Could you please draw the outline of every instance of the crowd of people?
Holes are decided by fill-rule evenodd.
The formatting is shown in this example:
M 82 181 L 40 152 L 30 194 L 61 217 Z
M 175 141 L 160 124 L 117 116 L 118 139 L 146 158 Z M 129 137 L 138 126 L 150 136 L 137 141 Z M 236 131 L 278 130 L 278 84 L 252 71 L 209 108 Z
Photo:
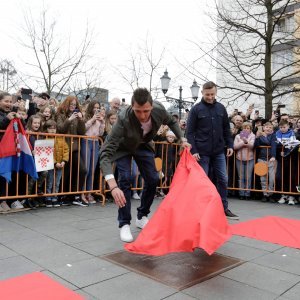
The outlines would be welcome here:
M 280 114 L 280 110 L 274 111 L 271 118 L 267 120 L 260 117 L 259 111 L 254 110 L 254 105 L 250 105 L 245 114 L 236 109 L 229 116 L 224 106 L 215 101 L 216 91 L 212 94 L 204 95 L 201 102 L 193 107 L 181 120 L 177 119 L 181 134 L 192 146 L 191 152 L 217 187 L 222 199 L 225 211 L 233 218 L 237 217 L 228 208 L 227 196 L 237 196 L 241 199 L 251 199 L 255 193 L 249 190 L 261 190 L 262 201 L 295 204 L 299 201 L 292 193 L 299 193 L 299 157 L 297 140 L 300 141 L 300 118 L 293 118 L 286 114 Z M 54 151 L 54 170 L 38 172 L 38 180 L 28 177 L 28 185 L 25 184 L 27 175 L 19 171 L 18 178 L 21 187 L 18 191 L 19 195 L 36 194 L 40 197 L 35 197 L 9 200 L 9 196 L 16 195 L 16 176 L 13 176 L 9 189 L 8 199 L 0 200 L 0 212 L 26 207 L 35 208 L 39 206 L 54 207 L 72 204 L 80 206 L 87 206 L 96 202 L 91 190 L 97 189 L 97 180 L 99 181 L 100 166 L 99 157 L 102 143 L 111 132 L 120 112 L 128 106 L 118 98 L 111 99 L 107 108 L 99 101 L 89 99 L 81 104 L 75 96 L 67 96 L 60 104 L 46 93 L 34 95 L 28 104 L 19 92 L 13 96 L 7 93 L 0 93 L 0 129 L 5 130 L 13 118 L 20 118 L 28 134 L 32 150 L 37 139 L 55 138 Z M 178 139 L 168 125 L 162 123 L 153 138 L 156 143 L 155 156 L 163 159 L 160 174 L 162 186 L 169 187 L 179 158 Z M 131 187 L 135 189 L 142 186 L 139 168 L 133 158 L 130 165 Z M 255 166 L 258 162 L 267 164 L 267 172 L 254 182 Z M 0 176 L 1 196 L 7 195 L 5 179 Z M 143 196 L 136 189 L 131 193 L 131 198 L 138 200 Z M 115 177 L 122 176 L 122 164 L 114 172 Z M 168 188 L 157 189 L 157 196 L 168 193 Z M 208 92 L 216 89 L 215 85 L 208 85 Z M 72 137 L 55 136 L 55 134 L 66 134 Z M 282 191 L 282 194 L 272 193 L 272 190 Z M 63 191 L 65 195 L 60 197 L 56 196 Z M 173 115 L 174 121 L 177 115 Z M 0 135 L 1 140 L 4 131 Z
M 250 190 L 261 190 L 263 194 L 262 202 L 277 202 L 281 204 L 287 203 L 291 205 L 297 204 L 298 200 L 295 196 L 299 190 L 299 179 L 300 175 L 299 160 L 300 126 L 300 117 L 292 117 L 285 113 L 280 113 L 280 109 L 274 110 L 270 119 L 265 119 L 260 117 L 258 109 L 254 111 L 254 105 L 250 105 L 245 114 L 236 110 L 230 116 L 232 136 L 234 140 L 235 157 L 229 160 L 228 166 L 229 186 L 239 188 L 238 195 L 240 199 L 250 199 Z M 253 183 L 254 175 L 254 167 L 256 163 L 262 163 L 266 166 L 264 174 L 261 175 L 254 185 Z M 237 171 L 236 182 L 233 175 L 235 170 Z M 271 192 L 275 190 L 281 192 L 281 194 Z
M 58 105 L 57 101 L 45 93 L 33 96 L 29 103 L 20 97 L 13 103 L 13 96 L 8 93 L 0 93 L 0 129 L 5 130 L 12 119 L 17 118 L 21 119 L 29 139 L 34 154 L 35 140 L 51 138 L 55 139 L 54 150 L 54 170 L 38 172 L 38 180 L 29 177 L 26 191 L 26 174 L 20 171 L 18 175 L 19 186 L 17 187 L 15 173 L 9 186 L 9 196 L 30 194 L 35 194 L 35 187 L 38 197 L 25 198 L 21 200 L 16 199 L 1 201 L 0 210 L 5 211 L 12 209 L 29 208 L 35 208 L 39 206 L 56 207 L 71 204 L 85 206 L 96 202 L 91 192 L 97 173 L 95 171 L 98 163 L 99 169 L 99 163 L 100 137 L 103 141 L 110 132 L 112 127 L 116 121 L 121 107 L 121 101 L 117 98 L 111 99 L 109 107 L 104 107 L 99 101 L 93 100 L 80 104 L 76 96 L 68 96 Z M 86 191 L 86 193 L 80 193 L 58 199 L 56 194 L 62 190 L 63 185 L 63 192 Z M 0 176 L 1 196 L 6 195 L 6 183 L 4 178 Z M 60 134 L 75 135 L 72 137 L 54 136 Z M 55 194 L 51 196 L 43 197 L 43 194 Z M 1 140 L 4 134 L 2 130 L 0 136 Z M 79 168 L 76 167 L 79 162 Z

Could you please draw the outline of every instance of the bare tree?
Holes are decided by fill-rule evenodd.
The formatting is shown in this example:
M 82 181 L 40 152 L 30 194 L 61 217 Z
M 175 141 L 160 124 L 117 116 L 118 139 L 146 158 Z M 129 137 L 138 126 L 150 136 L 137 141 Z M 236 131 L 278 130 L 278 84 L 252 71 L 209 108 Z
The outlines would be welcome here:
M 217 16 L 211 19 L 217 27 L 218 39 L 209 50 L 201 44 L 196 44 L 202 55 L 209 58 L 216 66 L 219 88 L 224 90 L 224 98 L 228 101 L 235 101 L 236 99 L 263 98 L 266 117 L 271 117 L 273 105 L 278 102 L 286 95 L 299 91 L 295 83 L 299 82 L 300 68 L 299 43 L 296 35 L 299 30 L 299 25 L 293 13 L 297 0 L 236 0 L 234 1 L 223 1 L 216 4 Z
M 15 91 L 18 87 L 20 80 L 13 62 L 6 59 L 2 59 L 4 60 L 0 60 L 0 90 L 9 92 L 13 89 Z
M 89 51 L 92 45 L 92 34 L 87 25 L 85 33 L 82 38 L 77 38 L 78 43 L 75 47 L 70 39 L 66 37 L 59 38 L 57 27 L 57 20 L 51 17 L 49 12 L 47 10 L 43 10 L 38 20 L 35 20 L 30 13 L 25 13 L 24 16 L 25 24 L 24 28 L 26 39 L 23 38 L 20 42 L 22 45 L 31 50 L 33 54 L 33 58 L 32 62 L 25 62 L 33 68 L 31 72 L 31 77 L 40 83 L 41 87 L 46 90 L 49 94 L 55 92 L 56 96 L 64 91 L 68 90 L 68 86 L 72 78 L 86 70 L 82 69 L 88 56 Z
M 137 88 L 143 86 L 148 88 L 151 93 L 157 93 L 160 75 L 162 67 L 161 66 L 165 52 L 165 48 L 155 51 L 153 40 L 152 42 L 147 34 L 146 39 L 140 44 L 138 44 L 135 50 L 130 49 L 129 53 L 129 57 L 126 64 L 114 68 L 124 82 L 128 84 L 133 91 Z

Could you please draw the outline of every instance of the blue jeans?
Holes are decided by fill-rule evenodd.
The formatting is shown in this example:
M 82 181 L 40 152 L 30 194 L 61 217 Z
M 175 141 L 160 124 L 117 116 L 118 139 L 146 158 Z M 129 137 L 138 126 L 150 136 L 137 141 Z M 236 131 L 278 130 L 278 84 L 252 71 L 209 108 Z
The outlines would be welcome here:
M 204 155 L 200 155 L 200 158 L 199 163 L 205 172 L 208 177 L 209 173 L 209 168 L 212 167 L 213 173 L 215 179 L 216 185 L 217 190 L 220 195 L 223 204 L 224 210 L 228 209 L 227 193 L 228 179 L 226 171 L 226 161 L 224 153 L 208 156 Z
M 151 150 L 143 149 L 139 148 L 133 155 L 139 169 L 140 173 L 144 180 L 144 186 L 141 198 L 141 203 L 137 210 L 137 218 L 140 219 L 144 216 L 147 216 L 150 212 L 150 208 L 152 204 L 154 197 L 156 193 L 156 189 L 159 179 L 159 177 L 155 167 L 154 158 L 154 154 Z M 126 200 L 126 204 L 123 208 L 119 208 L 118 213 L 119 228 L 126 224 L 130 224 L 131 219 L 131 187 L 132 179 L 131 170 L 132 156 L 128 155 L 116 160 L 116 164 L 118 171 L 118 183 L 120 188 L 123 192 L 125 196 Z
M 58 193 L 59 191 L 60 183 L 62 175 L 62 169 L 55 168 L 55 184 L 54 181 L 54 170 L 48 170 L 47 179 L 47 183 L 46 192 L 47 194 L 54 193 Z M 48 196 L 47 195 L 46 200 L 50 200 L 55 201 L 57 200 L 57 196 Z M 54 184 L 54 188 L 53 186 Z
M 99 141 L 97 140 L 92 140 L 82 139 L 81 142 L 81 158 L 83 161 L 86 168 L 87 173 L 86 178 L 86 186 L 85 183 L 81 190 L 87 190 L 88 191 L 93 189 L 93 180 L 94 176 L 93 175 L 95 171 L 99 154 Z M 84 189 L 84 185 L 87 188 Z
M 252 184 L 252 176 L 254 165 L 254 160 L 243 161 L 236 159 L 236 166 L 238 175 L 239 189 L 240 189 L 239 194 L 241 196 L 250 196 L 250 191 Z

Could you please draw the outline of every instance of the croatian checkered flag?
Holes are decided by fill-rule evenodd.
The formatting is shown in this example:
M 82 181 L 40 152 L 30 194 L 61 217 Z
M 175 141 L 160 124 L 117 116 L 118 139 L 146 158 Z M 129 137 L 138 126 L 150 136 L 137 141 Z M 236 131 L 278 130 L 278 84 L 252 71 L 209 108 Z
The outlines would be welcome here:
M 54 167 L 54 139 L 49 139 L 45 140 L 37 140 L 35 141 L 34 150 L 35 155 L 34 155 L 37 172 L 50 170 L 55 168 Z

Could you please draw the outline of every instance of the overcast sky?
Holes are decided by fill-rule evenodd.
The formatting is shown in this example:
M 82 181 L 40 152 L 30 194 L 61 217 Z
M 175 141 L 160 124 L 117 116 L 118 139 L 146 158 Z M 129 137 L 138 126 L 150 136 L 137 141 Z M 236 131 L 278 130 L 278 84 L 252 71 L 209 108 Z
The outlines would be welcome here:
M 135 49 L 138 44 L 142 44 L 148 35 L 158 56 L 162 49 L 166 47 L 161 73 L 156 78 L 156 82 L 163 73 L 163 69 L 168 68 L 169 75 L 172 79 L 172 88 L 169 92 L 170 95 L 177 96 L 180 83 L 183 87 L 183 94 L 185 98 L 190 96 L 189 88 L 193 79 L 188 72 L 184 72 L 184 68 L 179 62 L 193 69 L 192 61 L 197 57 L 196 48 L 191 41 L 201 42 L 205 43 L 213 34 L 209 20 L 205 13 L 209 12 L 208 3 L 212 6 L 212 1 L 204 0 L 92 0 L 77 1 L 61 0 L 44 1 L 36 0 L 24 1 L 16 0 L 11 0 L 1 4 L 0 33 L 1 46 L 0 51 L 0 58 L 14 61 L 17 68 L 26 68 L 24 63 L 29 58 L 27 53 L 15 42 L 14 37 L 20 37 L 24 10 L 31 10 L 33 16 L 37 17 L 44 6 L 56 17 L 61 36 L 72 34 L 73 38 L 81 39 L 88 21 L 89 27 L 94 29 L 95 35 L 94 47 L 91 52 L 93 59 L 102 62 L 102 83 L 100 87 L 110 89 L 109 98 L 116 96 L 124 97 L 129 101 L 131 92 L 130 87 L 125 84 L 113 69 L 127 63 L 130 49 Z M 213 69 L 210 69 L 211 79 L 215 80 Z M 203 73 L 208 67 L 203 64 Z

